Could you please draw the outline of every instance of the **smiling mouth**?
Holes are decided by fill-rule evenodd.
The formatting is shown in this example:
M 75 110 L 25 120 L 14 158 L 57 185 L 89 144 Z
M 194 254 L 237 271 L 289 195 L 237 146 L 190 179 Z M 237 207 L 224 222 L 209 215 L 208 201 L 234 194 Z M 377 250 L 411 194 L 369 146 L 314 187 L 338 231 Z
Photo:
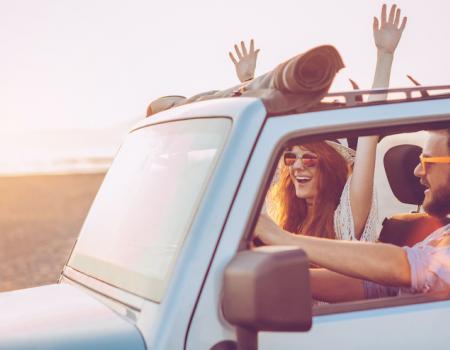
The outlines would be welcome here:
M 430 186 L 426 183 L 422 181 L 420 181 L 421 185 L 425 187 L 425 190 L 423 191 L 429 190 L 429 188 Z
M 305 184 L 311 181 L 312 178 L 311 177 L 301 176 L 296 176 L 295 178 L 297 182 L 297 183 L 301 184 Z
M 430 189 L 428 185 L 424 184 L 423 183 L 424 189 L 423 193 L 426 195 L 428 193 L 430 193 Z

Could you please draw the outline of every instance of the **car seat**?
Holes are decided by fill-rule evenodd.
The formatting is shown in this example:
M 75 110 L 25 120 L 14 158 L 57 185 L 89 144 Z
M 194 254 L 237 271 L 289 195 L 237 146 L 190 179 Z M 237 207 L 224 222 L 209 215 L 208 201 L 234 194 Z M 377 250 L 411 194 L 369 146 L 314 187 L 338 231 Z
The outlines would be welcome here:
M 384 166 L 389 184 L 396 198 L 401 202 L 407 204 L 417 205 L 417 211 L 410 213 L 397 214 L 384 220 L 382 229 L 379 238 L 381 242 L 389 243 L 401 246 L 411 246 L 424 239 L 436 229 L 443 226 L 448 223 L 450 219 L 444 218 L 437 218 L 420 212 L 420 207 L 423 201 L 425 188 L 413 173 L 415 168 L 419 162 L 419 156 L 423 150 L 419 146 L 406 144 L 393 147 L 386 152 L 384 159 Z

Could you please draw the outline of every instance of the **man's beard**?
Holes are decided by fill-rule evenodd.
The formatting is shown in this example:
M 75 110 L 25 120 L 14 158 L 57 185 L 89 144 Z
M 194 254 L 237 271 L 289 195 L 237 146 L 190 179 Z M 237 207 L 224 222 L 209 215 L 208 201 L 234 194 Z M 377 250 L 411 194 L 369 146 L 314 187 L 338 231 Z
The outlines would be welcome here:
M 450 212 L 450 186 L 444 186 L 432 192 L 432 200 L 428 203 L 424 203 L 424 210 L 429 214 L 433 216 L 439 217 L 443 217 L 447 216 Z

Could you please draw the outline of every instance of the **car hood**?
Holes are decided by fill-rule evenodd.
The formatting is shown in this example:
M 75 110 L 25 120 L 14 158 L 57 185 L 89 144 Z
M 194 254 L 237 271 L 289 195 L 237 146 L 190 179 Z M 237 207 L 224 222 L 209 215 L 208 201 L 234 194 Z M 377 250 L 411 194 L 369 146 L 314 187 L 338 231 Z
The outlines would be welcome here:
M 81 289 L 71 285 L 61 284 L 56 284 L 10 292 L 0 293 L 0 349 L 62 349 L 66 350 L 77 349 L 110 349 L 146 349 L 141 334 L 133 324 Z

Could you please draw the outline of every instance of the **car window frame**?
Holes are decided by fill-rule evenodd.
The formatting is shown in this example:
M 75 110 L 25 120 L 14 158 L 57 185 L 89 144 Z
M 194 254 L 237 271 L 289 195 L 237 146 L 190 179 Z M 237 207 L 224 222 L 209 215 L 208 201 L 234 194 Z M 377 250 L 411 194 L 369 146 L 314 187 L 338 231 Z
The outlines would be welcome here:
M 249 249 L 249 245 L 252 240 L 254 227 L 256 226 L 257 218 L 263 207 L 265 199 L 280 159 L 286 147 L 301 143 L 312 142 L 327 139 L 340 139 L 350 137 L 367 136 L 380 134 L 383 135 L 394 135 L 402 133 L 416 132 L 423 130 L 450 128 L 450 113 L 445 120 L 418 123 L 413 125 L 407 124 L 388 125 L 376 128 L 365 128 L 358 130 L 341 130 L 337 132 L 325 132 L 312 135 L 295 136 L 295 132 L 291 131 L 292 136 L 280 140 L 272 152 L 264 181 L 259 193 L 258 197 L 253 206 L 251 224 L 248 225 L 249 229 L 245 232 L 239 245 L 239 250 L 244 250 Z M 391 297 L 344 302 L 317 306 L 313 307 L 313 317 L 318 316 L 329 315 L 359 311 L 371 310 L 402 306 L 419 304 L 442 301 L 450 299 L 450 290 L 442 292 L 420 293 L 412 295 L 406 295 Z M 298 129 L 299 134 L 304 130 Z

